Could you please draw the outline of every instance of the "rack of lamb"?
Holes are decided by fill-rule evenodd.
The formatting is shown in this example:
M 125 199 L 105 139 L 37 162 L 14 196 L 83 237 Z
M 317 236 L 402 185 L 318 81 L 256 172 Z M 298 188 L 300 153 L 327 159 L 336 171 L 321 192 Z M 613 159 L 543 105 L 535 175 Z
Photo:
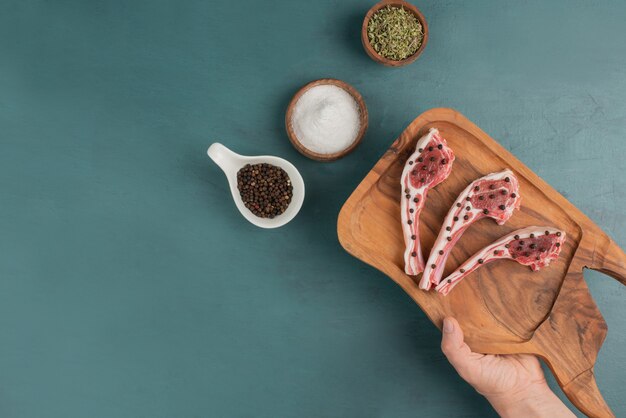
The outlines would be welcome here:
M 534 272 L 548 265 L 559 256 L 566 234 L 562 231 L 548 227 L 531 226 L 526 228 L 517 230 L 503 237 L 481 250 L 471 257 L 439 284 L 435 289 L 445 296 L 462 280 L 483 265 L 501 259 L 511 259 L 523 265 L 530 266 Z
M 444 181 L 450 174 L 455 157 L 452 149 L 447 146 L 446 140 L 442 137 L 437 129 L 431 128 L 428 133 L 417 141 L 415 152 L 407 159 L 401 178 L 402 195 L 401 204 L 401 217 L 404 239 L 406 247 L 404 256 L 405 266 L 405 272 L 410 275 L 416 275 L 424 270 L 424 261 L 420 242 L 419 225 L 419 219 L 428 191 Z
M 419 285 L 421 289 L 428 290 L 434 285 L 438 285 L 441 279 L 446 262 L 452 249 L 467 228 L 475 222 L 483 218 L 492 218 L 500 225 L 504 224 L 513 214 L 514 210 L 520 207 L 521 199 L 519 195 L 519 184 L 517 179 L 511 171 L 507 169 L 501 172 L 489 174 L 474 181 L 462 191 L 450 209 L 431 251 Z

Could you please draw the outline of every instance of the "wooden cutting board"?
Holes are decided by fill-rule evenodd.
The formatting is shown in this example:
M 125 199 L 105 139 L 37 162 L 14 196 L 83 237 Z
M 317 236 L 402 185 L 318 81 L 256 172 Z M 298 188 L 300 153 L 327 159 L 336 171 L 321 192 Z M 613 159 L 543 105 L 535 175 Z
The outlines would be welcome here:
M 540 356 L 549 366 L 566 395 L 582 412 L 592 417 L 613 417 L 596 384 L 593 369 L 597 355 L 607 333 L 607 326 L 588 290 L 582 274 L 584 267 L 599 270 L 626 284 L 626 255 L 602 230 L 561 195 L 500 145 L 461 114 L 451 109 L 440 108 L 427 111 L 414 120 L 375 165 L 343 206 L 338 219 L 338 236 L 343 247 L 351 254 L 388 275 L 410 295 L 438 328 L 445 316 L 455 316 L 465 332 L 466 341 L 474 351 L 497 354 L 530 353 Z M 533 225 L 554 226 L 567 232 L 567 240 L 558 260 L 537 273 L 508 259 L 488 264 L 469 276 L 446 297 L 434 292 L 424 292 L 418 288 L 419 277 L 404 274 L 403 258 L 404 244 L 400 221 L 400 176 L 406 160 L 414 150 L 416 141 L 432 127 L 438 128 L 457 157 L 450 178 L 429 192 L 421 217 L 420 234 L 426 258 L 450 206 L 459 193 L 473 180 L 486 174 L 510 168 L 519 179 L 522 206 L 505 225 L 499 226 L 491 219 L 480 220 L 468 229 L 453 250 L 445 270 L 445 276 L 477 250 L 515 229 Z

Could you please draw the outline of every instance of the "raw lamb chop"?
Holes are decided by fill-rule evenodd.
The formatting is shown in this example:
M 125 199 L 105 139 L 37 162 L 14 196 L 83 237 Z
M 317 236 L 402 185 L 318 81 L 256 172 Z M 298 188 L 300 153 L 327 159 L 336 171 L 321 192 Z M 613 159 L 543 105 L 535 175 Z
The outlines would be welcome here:
M 493 173 L 476 180 L 467 187 L 459 196 L 449 211 L 428 258 L 420 284 L 420 288 L 427 290 L 440 282 L 447 259 L 453 247 L 468 227 L 475 222 L 486 217 L 492 218 L 500 225 L 504 224 L 512 215 L 514 210 L 520 207 L 519 184 L 513 173 L 508 169 L 498 173 Z
M 437 129 L 431 128 L 428 134 L 419 139 L 416 145 L 416 150 L 408 159 L 403 171 L 401 179 L 402 192 L 401 205 L 401 217 L 403 232 L 406 248 L 404 256 L 405 264 L 405 272 L 410 275 L 416 275 L 423 271 L 424 264 L 419 235 L 419 217 L 429 190 L 445 180 L 449 176 L 455 156 Z
M 533 226 L 517 230 L 503 237 L 480 251 L 471 257 L 437 286 L 436 290 L 445 295 L 464 278 L 483 265 L 499 259 L 512 259 L 523 265 L 530 266 L 532 270 L 536 271 L 548 265 L 558 257 L 566 236 L 565 232 L 553 228 Z

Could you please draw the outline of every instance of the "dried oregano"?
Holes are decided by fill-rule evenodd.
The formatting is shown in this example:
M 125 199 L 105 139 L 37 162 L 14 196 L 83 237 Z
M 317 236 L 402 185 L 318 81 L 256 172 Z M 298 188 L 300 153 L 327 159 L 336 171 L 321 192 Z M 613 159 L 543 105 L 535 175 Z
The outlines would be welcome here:
M 386 6 L 373 14 L 368 23 L 367 29 L 369 42 L 376 52 L 386 58 L 397 61 L 405 59 L 416 53 L 422 43 L 424 35 L 422 25 L 415 15 L 402 7 Z

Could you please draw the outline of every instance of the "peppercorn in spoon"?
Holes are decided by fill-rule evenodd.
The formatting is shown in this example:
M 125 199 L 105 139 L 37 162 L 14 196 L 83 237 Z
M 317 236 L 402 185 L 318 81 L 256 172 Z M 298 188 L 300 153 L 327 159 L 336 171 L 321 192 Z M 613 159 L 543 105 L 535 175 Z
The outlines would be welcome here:
M 213 143 L 207 151 L 208 156 L 220 167 L 227 177 L 234 202 L 241 213 L 250 223 L 262 228 L 276 228 L 284 225 L 293 219 L 299 211 L 304 199 L 305 189 L 303 180 L 297 169 L 290 163 L 282 158 L 271 156 L 243 156 L 235 153 L 220 143 Z

